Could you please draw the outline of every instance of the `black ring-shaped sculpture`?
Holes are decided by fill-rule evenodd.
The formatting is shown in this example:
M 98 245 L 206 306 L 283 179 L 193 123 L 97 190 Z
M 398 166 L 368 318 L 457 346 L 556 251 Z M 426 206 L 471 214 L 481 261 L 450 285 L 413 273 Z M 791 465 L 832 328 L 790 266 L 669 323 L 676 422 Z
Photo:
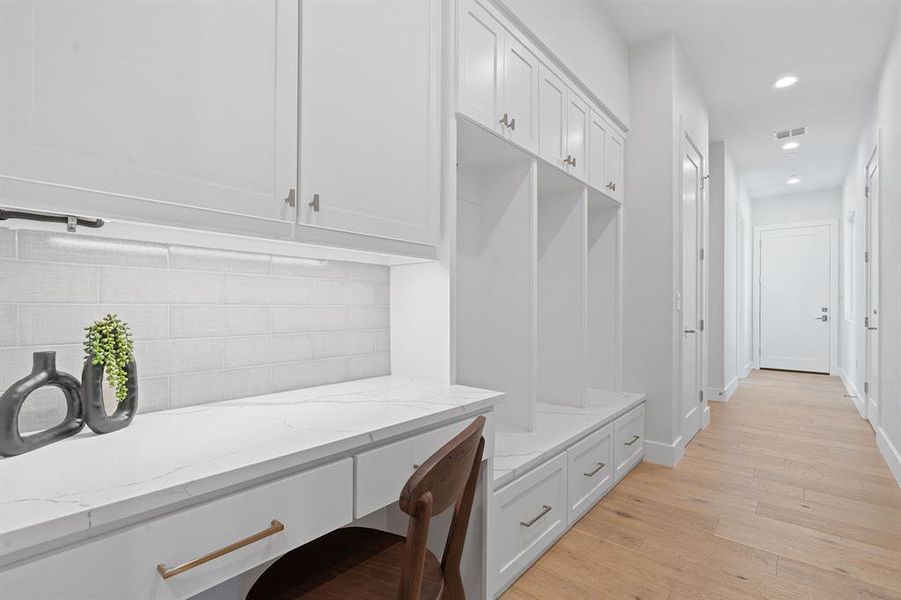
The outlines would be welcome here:
M 19 455 L 69 437 L 79 432 L 85 425 L 84 413 L 80 385 L 76 377 L 56 370 L 56 352 L 49 351 L 33 353 L 33 367 L 30 375 L 18 381 L 0 396 L 0 455 L 5 456 Z M 18 424 L 20 410 L 28 396 L 33 392 L 45 386 L 55 386 L 63 392 L 67 407 L 66 417 L 60 424 L 38 433 L 22 436 Z
M 85 420 L 88 427 L 97 434 L 109 433 L 127 427 L 133 419 L 136 413 L 138 404 L 138 380 L 136 363 L 132 362 L 125 365 L 127 392 L 125 399 L 119 403 L 113 414 L 108 414 L 104 405 L 102 384 L 104 373 L 104 365 L 93 365 L 89 357 L 85 362 L 82 374 L 82 398 L 84 405 Z

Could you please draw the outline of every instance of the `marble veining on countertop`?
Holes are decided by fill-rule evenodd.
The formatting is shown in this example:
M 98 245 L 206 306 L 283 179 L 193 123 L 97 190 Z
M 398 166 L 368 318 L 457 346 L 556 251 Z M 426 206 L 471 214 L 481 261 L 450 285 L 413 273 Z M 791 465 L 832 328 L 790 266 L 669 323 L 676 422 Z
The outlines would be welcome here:
M 463 386 L 423 382 L 393 375 L 138 415 L 130 427 L 103 436 L 87 432 L 23 455 L 0 459 L 0 564 L 31 548 L 65 538 L 72 541 L 89 537 L 98 529 L 107 530 L 138 515 L 161 510 L 203 494 L 215 493 L 254 479 L 294 470 L 418 429 L 486 410 L 503 399 L 502 393 Z
M 495 430 L 494 489 L 501 487 L 554 456 L 579 439 L 613 421 L 645 400 L 645 394 L 589 389 L 586 394 L 585 406 L 581 407 L 539 403 L 535 419 L 535 427 L 532 432 L 498 425 Z

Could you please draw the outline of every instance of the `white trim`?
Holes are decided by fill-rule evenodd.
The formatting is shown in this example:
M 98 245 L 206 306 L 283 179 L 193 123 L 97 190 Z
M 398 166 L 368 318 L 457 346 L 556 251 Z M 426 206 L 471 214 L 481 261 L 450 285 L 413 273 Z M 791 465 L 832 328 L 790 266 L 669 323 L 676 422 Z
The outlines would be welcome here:
M 707 398 L 709 401 L 728 402 L 731 397 L 737 389 L 738 379 L 737 377 L 733 377 L 733 379 L 728 383 L 726 387 L 722 389 L 716 388 L 708 388 L 707 394 Z
M 866 419 L 866 408 L 863 400 L 850 377 L 846 372 L 843 367 L 839 367 L 839 375 L 844 386 L 850 398 L 860 414 L 861 418 Z
M 665 443 L 648 440 L 645 440 L 645 451 L 644 460 L 651 463 L 672 467 L 676 465 L 681 459 L 684 453 L 683 437 L 679 436 L 673 443 Z
M 876 441 L 886 463 L 900 486 L 901 486 L 901 453 L 890 440 L 882 427 L 877 427 Z
M 838 294 L 839 284 L 838 221 L 834 219 L 821 220 L 758 226 L 754 227 L 753 245 L 752 288 L 753 299 L 752 304 L 753 368 L 760 368 L 760 255 L 761 233 L 765 231 L 806 227 L 828 226 L 830 237 L 830 328 L 829 373 L 833 375 L 838 375 L 839 331 L 839 319 L 835 317 L 839 307 Z
M 739 377 L 743 379 L 749 376 L 751 372 L 755 368 L 753 360 L 747 362 L 742 369 L 742 373 Z
M 711 419 L 710 414 L 710 405 L 705 405 L 703 414 L 702 419 L 702 429 L 706 429 L 709 424 Z

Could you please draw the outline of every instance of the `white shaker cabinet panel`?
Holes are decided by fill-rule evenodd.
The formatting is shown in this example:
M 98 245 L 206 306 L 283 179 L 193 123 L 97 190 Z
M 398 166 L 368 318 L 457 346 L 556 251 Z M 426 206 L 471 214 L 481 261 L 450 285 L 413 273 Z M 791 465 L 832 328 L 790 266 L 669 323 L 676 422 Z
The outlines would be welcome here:
M 538 98 L 539 64 L 535 56 L 508 34 L 505 42 L 503 101 L 503 111 L 507 117 L 503 133 L 507 137 L 532 152 L 538 152 Z
M 566 126 L 567 92 L 565 85 L 555 74 L 542 64 L 540 71 L 539 90 L 539 100 L 540 156 L 553 165 L 564 169 L 568 166 L 564 161 L 566 157 Z
M 607 178 L 607 156 L 608 140 L 611 128 L 607 122 L 592 110 L 590 114 L 589 133 L 589 183 L 592 187 L 605 193 L 610 194 L 609 180 Z
M 617 133 L 611 132 L 607 142 L 606 169 L 609 188 L 605 187 L 602 191 L 605 191 L 609 196 L 622 203 L 624 196 L 624 139 Z
M 439 231 L 440 105 L 440 3 L 433 1 L 306 0 L 302 1 L 301 138 L 299 202 L 299 222 L 303 224 L 425 244 L 437 244 Z M 489 39 L 489 53 L 497 51 Z
M 167 1 L 99 2 L 86 0 L 48 1 L 34 2 L 5 1 L 0 6 L 0 89 L 4 90 L 0 118 L 0 174 L 9 178 L 46 185 L 47 195 L 59 193 L 67 209 L 78 210 L 77 201 L 68 199 L 66 188 L 108 195 L 126 215 L 119 202 L 162 202 L 271 219 L 295 220 L 295 213 L 284 200 L 296 183 L 298 27 L 298 0 L 268 0 L 236 2 Z
M 566 155 L 571 156 L 567 171 L 583 181 L 587 181 L 587 156 L 589 111 L 587 103 L 572 91 L 568 89 L 566 111 Z
M 483 7 L 473 0 L 460 0 L 458 18 L 457 68 L 458 80 L 458 111 L 493 131 L 501 132 L 502 126 L 499 122 L 504 63 L 504 29 Z

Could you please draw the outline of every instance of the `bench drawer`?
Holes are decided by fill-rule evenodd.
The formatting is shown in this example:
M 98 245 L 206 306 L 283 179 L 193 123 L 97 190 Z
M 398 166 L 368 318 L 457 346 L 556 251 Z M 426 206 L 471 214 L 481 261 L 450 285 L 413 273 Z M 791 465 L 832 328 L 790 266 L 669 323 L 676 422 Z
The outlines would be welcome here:
M 4 600 L 49 599 L 72 600 L 89 599 L 170 600 L 189 597 L 279 556 L 330 531 L 347 524 L 352 520 L 353 459 L 348 458 L 187 508 L 65 549 L 0 572 L 0 587 Z M 260 534 L 254 542 L 165 579 L 158 570 L 160 564 L 170 569 L 251 537 Z
M 493 521 L 492 530 L 495 536 L 489 569 L 493 579 L 492 588 L 496 594 L 507 586 L 529 566 L 565 531 L 567 523 L 566 496 L 566 453 L 563 452 L 552 460 L 534 469 L 493 494 L 490 517 Z
M 642 404 L 624 415 L 615 421 L 614 441 L 615 445 L 615 478 L 617 482 L 641 461 L 644 453 L 645 419 L 645 406 Z
M 568 521 L 571 525 L 579 518 L 612 488 L 614 481 L 614 426 L 610 423 L 567 449 L 568 481 Z

